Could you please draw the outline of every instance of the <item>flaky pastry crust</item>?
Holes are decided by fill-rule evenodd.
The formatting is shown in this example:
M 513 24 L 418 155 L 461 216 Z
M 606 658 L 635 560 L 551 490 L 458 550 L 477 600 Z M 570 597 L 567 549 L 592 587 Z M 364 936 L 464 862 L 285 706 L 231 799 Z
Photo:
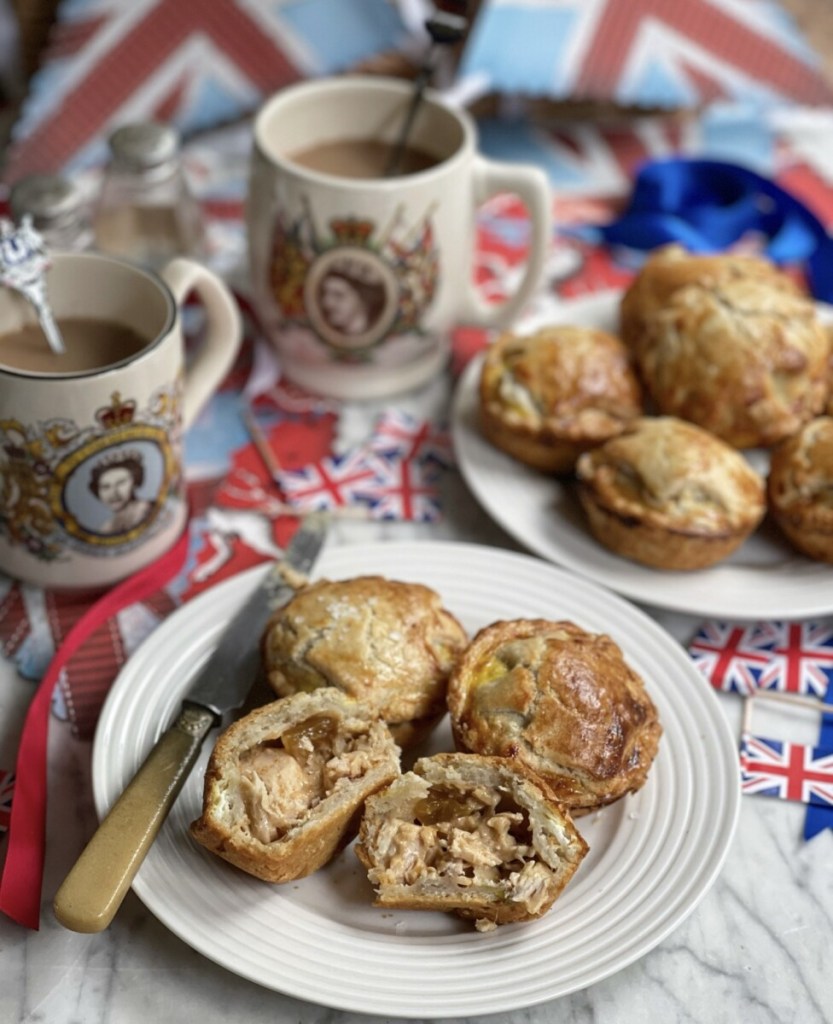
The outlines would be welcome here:
M 833 417 L 823 416 L 810 421 L 796 434 L 783 442 L 772 451 L 767 486 L 769 508 L 773 518 L 796 549 L 813 559 L 833 563 Z
M 621 334 L 635 354 L 644 384 L 659 413 L 683 418 L 699 425 L 738 448 L 769 447 L 798 430 L 801 425 L 821 412 L 827 400 L 830 341 L 811 300 L 784 274 L 765 260 L 738 256 L 692 256 L 676 245 L 658 251 L 649 259 L 621 301 Z
M 591 530 L 597 540 L 615 553 L 656 568 L 682 570 L 705 568 L 727 557 L 758 527 L 766 510 L 764 482 L 737 450 L 696 425 L 671 417 L 646 417 L 632 423 L 621 436 L 580 457 L 576 469 L 577 490 Z
M 576 814 L 613 802 L 644 785 L 662 734 L 657 712 L 641 678 L 625 661 L 621 649 L 608 635 L 589 633 L 571 622 L 534 619 L 498 621 L 479 631 L 460 660 L 449 683 L 448 702 L 454 739 L 458 750 L 511 758 L 522 763 L 546 781 L 557 800 Z
M 385 724 L 361 705 L 333 688 L 323 688 L 311 694 L 299 694 L 272 702 L 235 722 L 221 734 L 210 757 L 205 777 L 202 815 L 189 826 L 192 836 L 204 847 L 249 874 L 266 881 L 278 883 L 305 877 L 322 867 L 355 836 L 365 799 L 400 774 L 399 750 Z
M 390 580 L 376 575 L 338 581 L 320 580 L 300 590 L 271 620 L 264 633 L 263 654 L 270 685 L 280 697 L 325 686 L 335 687 L 365 704 L 389 724 L 398 743 L 409 747 L 431 729 L 444 712 L 447 679 L 468 636 L 456 617 L 442 606 L 441 597 L 425 585 Z
M 518 761 L 458 753 L 421 758 L 411 770 L 367 801 L 355 850 L 376 890 L 376 906 L 452 912 L 474 921 L 481 931 L 499 924 L 536 919 L 548 911 L 576 871 L 588 849 L 566 810 L 557 803 L 547 785 Z
M 528 336 L 503 335 L 486 352 L 479 383 L 480 418 L 482 433 L 491 443 L 522 462 L 542 471 L 559 474 L 571 472 L 578 454 L 621 432 L 624 424 L 642 412 L 641 387 L 634 372 L 627 349 L 619 339 L 603 331 L 575 326 L 550 326 Z

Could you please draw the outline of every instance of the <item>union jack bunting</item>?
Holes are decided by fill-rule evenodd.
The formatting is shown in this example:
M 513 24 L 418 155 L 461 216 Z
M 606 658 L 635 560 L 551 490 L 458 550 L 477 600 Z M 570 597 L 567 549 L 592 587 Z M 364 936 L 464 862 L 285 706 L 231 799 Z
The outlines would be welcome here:
M 409 459 L 379 457 L 375 462 L 376 474 L 372 481 L 359 485 L 357 496 L 371 506 L 371 518 L 411 521 L 430 522 L 438 520 L 441 515 L 440 494 L 438 486 L 439 469 L 428 462 L 422 463 Z
M 379 469 L 378 460 L 359 449 L 342 456 L 329 456 L 298 469 L 292 470 L 281 470 L 278 474 L 279 485 L 289 504 L 301 511 L 326 510 L 349 506 L 357 503 L 366 495 L 367 491 L 377 480 Z
M 104 154 L 104 140 L 110 129 L 125 121 L 152 118 L 172 122 L 184 135 L 230 121 L 254 110 L 267 95 L 300 78 L 338 72 L 375 53 L 397 47 L 407 35 L 397 6 L 385 0 L 283 0 L 279 3 L 253 3 L 249 0 L 65 0 L 60 4 L 47 51 L 35 76 L 14 135 L 5 175 L 9 183 L 32 171 L 76 170 L 99 162 Z
M 764 795 L 825 807 L 833 806 L 833 749 L 807 746 L 770 739 L 744 733 L 741 740 L 740 756 L 742 789 L 744 793 Z
M 759 689 L 776 690 L 780 692 L 823 697 L 833 677 L 833 627 L 815 622 L 768 622 L 745 625 L 716 622 L 704 624 L 689 645 L 689 653 L 694 663 L 716 689 L 749 695 Z
M 14 788 L 14 784 L 15 776 L 13 772 L 0 769 L 0 834 L 4 833 L 8 830 L 9 826 Z
M 401 410 L 390 408 L 382 413 L 375 424 L 369 446 L 375 452 L 387 455 L 396 455 L 403 459 L 421 461 L 432 458 L 444 466 L 452 466 L 454 462 L 453 450 L 449 431 L 426 420 L 419 419 Z
M 807 105 L 830 103 L 830 90 L 820 72 L 820 63 L 777 0 L 555 0 L 532 3 L 527 0 L 490 0 L 482 5 L 462 58 L 458 87 L 465 96 L 504 91 L 519 94 L 612 101 L 630 106 L 693 107 L 718 100 L 750 101 L 758 104 L 791 101 Z

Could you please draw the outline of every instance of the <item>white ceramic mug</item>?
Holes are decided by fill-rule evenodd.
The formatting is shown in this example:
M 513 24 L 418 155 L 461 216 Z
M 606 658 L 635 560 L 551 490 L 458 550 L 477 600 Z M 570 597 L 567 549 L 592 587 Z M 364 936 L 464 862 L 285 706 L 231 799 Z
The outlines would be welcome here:
M 14 578 L 50 588 L 102 588 L 130 575 L 167 551 L 181 534 L 187 518 L 181 436 L 230 369 L 243 336 L 237 303 L 224 283 L 204 267 L 187 259 L 174 259 L 158 275 L 116 258 L 88 253 L 56 253 L 47 276 L 48 297 L 56 319 L 94 319 L 129 326 L 142 337 L 141 349 L 111 365 L 75 372 L 60 371 L 60 355 L 49 370 L 25 370 L 3 363 L 2 337 L 34 321 L 33 310 L 19 294 L 0 288 L 0 571 Z M 186 368 L 180 306 L 192 289 L 205 306 L 207 327 L 199 347 Z
M 467 113 L 446 106 L 428 90 L 407 140 L 437 161 L 426 169 L 396 177 L 346 177 L 301 165 L 292 158 L 318 144 L 367 139 L 394 143 L 404 123 L 414 87 L 406 82 L 369 75 L 312 80 L 283 90 L 270 99 L 256 116 L 247 209 L 251 283 L 266 332 L 278 348 L 284 373 L 306 388 L 341 399 L 375 398 L 417 387 L 441 372 L 449 353 L 449 331 L 458 322 L 498 327 L 509 323 L 539 282 L 551 234 L 551 193 L 546 175 L 538 168 L 490 161 L 477 154 L 475 125 Z M 501 305 L 486 304 L 477 294 L 472 278 L 476 208 L 495 193 L 514 193 L 526 204 L 532 225 L 526 270 L 513 297 Z

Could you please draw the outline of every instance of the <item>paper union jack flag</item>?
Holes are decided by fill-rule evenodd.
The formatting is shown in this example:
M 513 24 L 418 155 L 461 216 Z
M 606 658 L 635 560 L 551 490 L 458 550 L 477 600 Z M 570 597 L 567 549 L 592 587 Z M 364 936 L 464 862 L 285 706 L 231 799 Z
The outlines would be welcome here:
M 439 520 L 441 512 L 438 482 L 440 470 L 429 462 L 423 463 L 408 459 L 378 457 L 375 461 L 376 473 L 372 482 L 360 484 L 357 497 L 371 505 L 371 518 L 427 522 Z
M 363 450 L 357 450 L 342 456 L 329 456 L 296 470 L 282 470 L 278 475 L 280 486 L 288 502 L 300 511 L 327 510 L 348 506 L 357 503 L 376 480 L 379 469 L 378 460 L 370 458 Z
M 9 826 L 14 788 L 14 783 L 15 777 L 13 772 L 0 769 L 0 834 L 4 833 L 8 830 Z
M 463 56 L 460 75 L 469 93 L 506 92 L 600 100 L 645 106 L 690 107 L 728 98 L 763 103 L 791 101 L 809 105 L 829 102 L 830 91 L 819 69 L 820 64 L 780 4 L 773 0 L 564 0 L 546 3 L 523 0 L 494 0 L 482 5 Z
M 711 622 L 701 627 L 687 649 L 693 661 L 715 689 L 749 695 L 758 689 L 770 689 L 788 693 L 824 696 L 833 677 L 833 627 L 814 622 L 776 622 L 745 625 Z
M 375 423 L 370 446 L 371 450 L 384 455 L 396 455 L 403 459 L 421 461 L 432 458 L 444 466 L 454 466 L 454 458 L 450 434 L 448 430 L 426 420 L 419 419 L 403 411 L 392 408 L 384 411 Z
M 833 750 L 796 744 L 760 737 L 746 733 L 742 736 L 740 754 L 742 788 L 744 793 L 764 795 L 821 806 L 833 806 Z

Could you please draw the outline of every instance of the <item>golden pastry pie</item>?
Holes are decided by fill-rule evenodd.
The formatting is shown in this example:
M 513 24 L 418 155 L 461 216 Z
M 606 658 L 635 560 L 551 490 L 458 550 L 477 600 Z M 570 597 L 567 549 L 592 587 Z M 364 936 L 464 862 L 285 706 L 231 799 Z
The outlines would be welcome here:
M 766 510 L 764 482 L 737 450 L 696 425 L 671 417 L 643 418 L 632 423 L 624 434 L 581 456 L 576 467 L 578 494 L 592 532 L 598 541 L 619 555 L 656 568 L 683 570 L 705 568 L 727 557 L 758 527 Z
M 410 745 L 428 732 L 444 713 L 447 678 L 467 640 L 466 632 L 451 612 L 443 608 L 440 596 L 428 586 L 389 580 L 377 575 L 338 581 L 320 580 L 301 589 L 270 621 L 264 635 L 263 650 L 269 683 L 279 696 L 332 685 L 365 704 L 387 722 L 400 746 Z
M 547 912 L 576 871 L 587 851 L 587 845 L 576 829 L 568 812 L 557 803 L 546 784 L 519 762 L 470 754 L 444 754 L 418 760 L 413 769 L 367 800 L 355 850 L 376 890 L 375 904 L 382 907 L 453 912 L 474 922 L 481 931 L 502 923 L 531 920 Z
M 221 734 L 210 757 L 205 777 L 202 815 L 191 824 L 191 834 L 201 845 L 249 874 L 269 882 L 284 882 L 304 877 L 324 866 L 355 834 L 365 798 L 400 775 L 399 750 L 385 724 L 366 709 L 335 689 L 325 688 L 310 694 L 300 694 L 270 703 L 235 722 Z
M 641 387 L 634 372 L 627 349 L 619 339 L 603 331 L 574 326 L 551 326 L 528 336 L 503 335 L 486 352 L 479 383 L 480 420 L 482 432 L 492 444 L 524 463 L 542 471 L 559 474 L 571 472 L 579 453 L 621 432 L 624 424 L 642 412 Z
M 621 333 L 635 354 L 643 382 L 659 413 L 691 420 L 737 448 L 768 447 L 798 430 L 800 426 L 823 410 L 827 399 L 830 341 L 813 304 L 787 276 L 762 259 L 734 256 L 692 256 L 676 245 L 661 250 L 648 261 L 623 299 L 621 307 Z
M 812 559 L 833 562 L 833 417 L 823 416 L 812 420 L 797 433 L 773 449 L 767 485 L 769 507 L 772 517 L 794 546 Z
M 479 631 L 460 660 L 449 683 L 448 702 L 454 739 L 459 750 L 512 758 L 527 766 L 547 783 L 556 799 L 576 814 L 610 803 L 643 786 L 658 748 L 661 731 L 657 711 L 640 676 L 627 664 L 618 645 L 607 635 L 588 632 L 569 621 L 523 619 L 496 622 Z

